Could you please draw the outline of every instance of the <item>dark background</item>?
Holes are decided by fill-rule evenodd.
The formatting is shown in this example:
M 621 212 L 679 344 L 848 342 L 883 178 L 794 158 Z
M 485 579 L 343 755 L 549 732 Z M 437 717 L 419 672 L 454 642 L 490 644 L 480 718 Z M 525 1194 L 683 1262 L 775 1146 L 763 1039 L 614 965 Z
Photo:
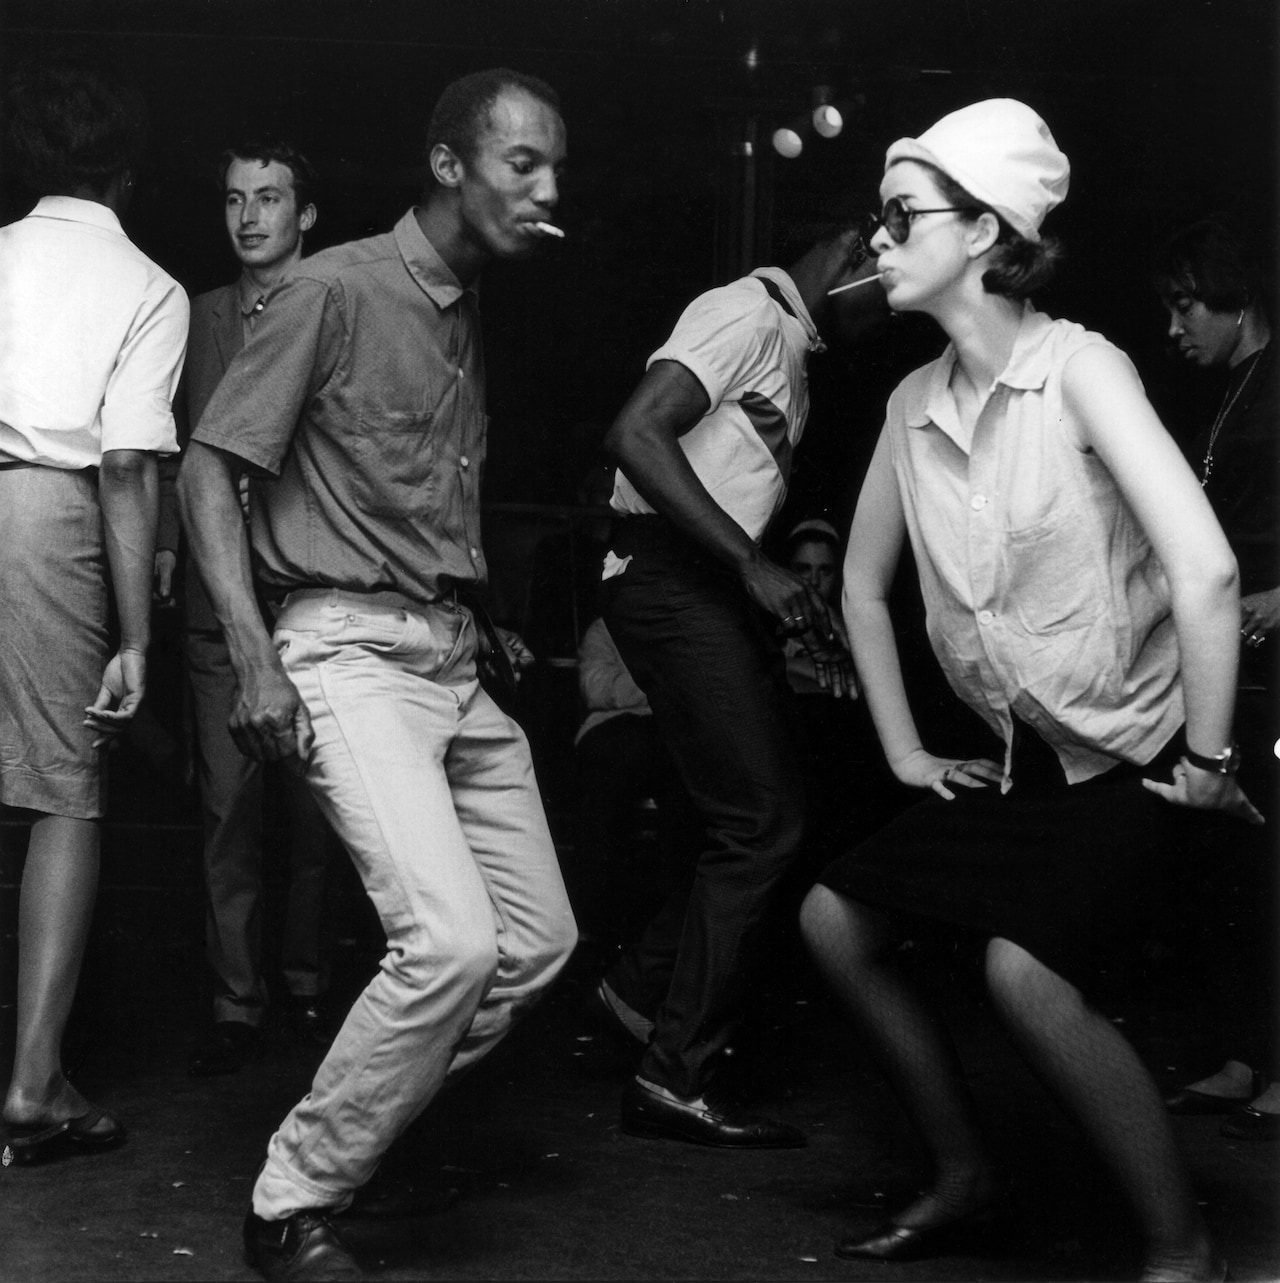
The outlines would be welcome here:
M 1070 198 L 1048 224 L 1066 243 L 1069 258 L 1041 306 L 1100 330 L 1132 354 L 1171 427 L 1180 434 L 1213 396 L 1212 380 L 1190 379 L 1163 352 L 1161 314 L 1147 281 L 1151 253 L 1166 230 L 1212 209 L 1231 208 L 1270 233 L 1276 211 L 1276 7 L 1272 0 L 903 0 L 879 4 L 825 0 L 208 0 L 2 0 L 0 48 L 6 66 L 33 49 L 73 42 L 100 50 L 142 84 L 153 119 L 148 165 L 125 223 L 132 238 L 195 293 L 234 276 L 212 166 L 229 139 L 270 129 L 291 136 L 321 171 L 320 218 L 307 249 L 386 229 L 417 196 L 424 125 L 438 90 L 461 72 L 503 63 L 544 76 L 563 94 L 571 160 L 558 219 L 570 235 L 533 263 L 493 266 L 484 283 L 493 430 L 486 496 L 491 503 L 572 503 L 575 482 L 651 351 L 690 296 L 759 262 L 784 262 L 828 220 L 874 204 L 885 146 L 966 102 L 991 95 L 1019 96 L 1043 114 L 1074 165 Z M 846 519 L 888 387 L 940 346 L 931 323 L 905 316 L 854 353 L 834 351 L 815 361 L 814 411 L 788 507 Z M 847 121 L 836 141 L 810 135 L 798 160 L 779 160 L 768 145 L 771 129 L 806 110 L 818 84 L 830 85 Z M 31 199 L 8 181 L 0 185 L 3 221 L 23 214 Z M 754 138 L 754 162 L 740 152 Z

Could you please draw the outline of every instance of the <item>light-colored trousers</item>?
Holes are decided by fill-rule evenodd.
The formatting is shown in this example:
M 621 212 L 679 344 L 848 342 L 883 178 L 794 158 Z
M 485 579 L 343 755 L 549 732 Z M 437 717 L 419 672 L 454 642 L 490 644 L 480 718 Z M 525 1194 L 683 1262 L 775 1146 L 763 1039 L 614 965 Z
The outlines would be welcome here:
M 450 604 L 414 608 L 396 594 L 355 595 L 328 589 L 291 594 L 276 623 L 275 643 L 312 719 L 316 739 L 306 773 L 323 811 L 350 852 L 385 930 L 388 948 L 377 975 L 358 997 L 305 1096 L 274 1134 L 253 1194 L 254 1212 L 266 1219 L 281 1219 L 302 1208 L 342 1208 L 373 1174 L 384 1151 L 427 1105 L 448 1077 L 475 1063 L 492 1048 L 558 973 L 576 942 L 576 932 L 523 733 L 476 682 L 474 624 L 468 611 Z

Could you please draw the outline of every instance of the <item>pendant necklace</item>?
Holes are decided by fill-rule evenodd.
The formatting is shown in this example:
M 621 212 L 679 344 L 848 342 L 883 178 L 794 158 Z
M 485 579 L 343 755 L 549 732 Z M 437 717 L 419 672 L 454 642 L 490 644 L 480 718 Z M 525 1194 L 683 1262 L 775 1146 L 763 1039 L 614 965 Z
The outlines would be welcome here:
M 1212 474 L 1213 468 L 1213 453 L 1219 434 L 1236 402 L 1244 390 L 1257 365 L 1262 349 L 1248 357 L 1250 365 L 1235 390 L 1224 402 L 1214 420 L 1202 466 L 1201 487 L 1206 486 Z

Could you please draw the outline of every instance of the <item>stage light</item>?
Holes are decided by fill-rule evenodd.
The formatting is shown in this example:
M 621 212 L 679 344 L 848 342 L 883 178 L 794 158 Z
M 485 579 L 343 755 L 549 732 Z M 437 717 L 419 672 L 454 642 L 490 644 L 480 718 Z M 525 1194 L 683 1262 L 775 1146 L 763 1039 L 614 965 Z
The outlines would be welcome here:
M 825 103 L 815 107 L 812 114 L 812 121 L 814 129 L 821 137 L 829 139 L 834 138 L 842 131 L 843 121 L 841 114 L 835 106 Z
M 782 127 L 775 130 L 772 136 L 772 144 L 776 152 L 781 156 L 788 159 L 793 159 L 801 154 L 803 147 L 803 141 L 800 135 L 795 129 L 788 127 Z

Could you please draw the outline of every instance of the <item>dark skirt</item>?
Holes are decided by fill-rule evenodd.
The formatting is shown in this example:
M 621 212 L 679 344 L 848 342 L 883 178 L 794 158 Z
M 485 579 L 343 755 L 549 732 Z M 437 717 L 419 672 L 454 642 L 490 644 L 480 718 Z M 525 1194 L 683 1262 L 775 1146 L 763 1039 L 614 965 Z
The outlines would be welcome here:
M 974 790 L 957 788 L 954 802 L 931 794 L 826 868 L 817 881 L 850 899 L 917 918 L 959 926 L 986 938 L 1010 939 L 1083 991 L 1093 990 L 1109 971 L 1132 963 L 1135 949 L 1167 903 L 1168 890 L 1180 881 L 1176 868 L 1188 829 L 1222 819 L 1171 805 L 1141 786 L 1143 777 L 1167 780 L 1181 748 L 1181 735 L 1145 768 L 1121 764 L 1085 783 L 1068 786 L 1054 754 L 1031 731 L 1019 726 L 1015 735 L 1011 789 L 1002 795 L 996 785 Z

